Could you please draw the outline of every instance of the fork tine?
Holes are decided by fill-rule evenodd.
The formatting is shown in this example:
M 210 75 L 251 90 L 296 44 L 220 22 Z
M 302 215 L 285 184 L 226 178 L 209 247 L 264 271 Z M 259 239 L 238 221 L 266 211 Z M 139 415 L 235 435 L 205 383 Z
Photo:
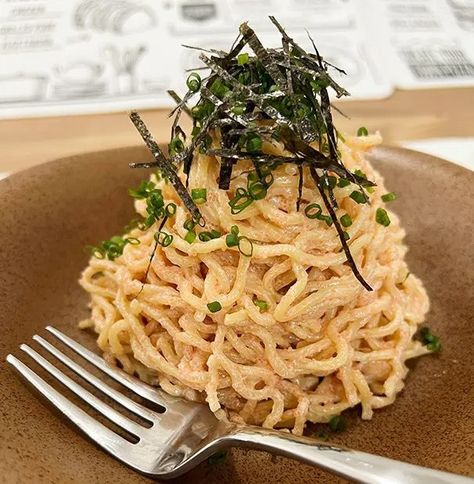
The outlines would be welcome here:
M 122 370 L 108 365 L 103 359 L 97 355 L 67 336 L 62 332 L 51 326 L 47 326 L 45 329 L 55 336 L 63 343 L 92 364 L 117 381 L 140 396 L 156 404 L 166 408 L 176 402 L 175 399 L 169 396 L 161 390 L 150 386 L 131 376 Z
M 63 373 L 33 349 L 25 344 L 21 344 L 20 349 L 26 353 L 60 382 L 68 388 L 92 407 L 101 413 L 111 421 L 139 438 L 144 428 L 130 419 L 121 414 L 112 407 L 101 400 Z
M 146 407 L 135 402 L 121 393 L 117 391 L 96 377 L 84 368 L 76 363 L 63 353 L 40 336 L 34 334 L 33 340 L 37 341 L 41 346 L 76 373 L 95 387 L 114 400 L 119 403 L 125 408 L 133 412 L 137 415 L 148 420 L 152 423 L 158 420 L 159 415 Z
M 79 407 L 70 401 L 40 377 L 20 360 L 11 354 L 6 357 L 7 362 L 11 365 L 46 398 L 78 427 L 102 447 L 113 455 L 119 458 L 124 454 L 123 450 L 132 445 L 123 438 L 92 417 Z

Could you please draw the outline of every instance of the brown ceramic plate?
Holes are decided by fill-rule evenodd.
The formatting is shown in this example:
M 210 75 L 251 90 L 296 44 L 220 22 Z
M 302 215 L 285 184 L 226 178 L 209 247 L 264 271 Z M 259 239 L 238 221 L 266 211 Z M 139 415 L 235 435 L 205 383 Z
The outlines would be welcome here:
M 107 237 L 121 229 L 132 216 L 132 204 L 125 191 L 146 174 L 128 169 L 127 162 L 149 158 L 143 148 L 131 148 L 62 159 L 18 173 L 0 183 L 0 326 L 1 330 L 0 345 L 0 482 L 62 483 L 147 482 L 147 478 L 138 475 L 97 448 L 25 385 L 5 362 L 6 353 L 13 352 L 30 362 L 18 349 L 19 344 L 30 341 L 35 332 L 43 334 L 45 325 L 53 324 L 94 348 L 94 338 L 76 328 L 76 323 L 87 315 L 87 296 L 78 286 L 77 279 L 88 258 L 83 246 Z M 406 388 L 392 406 L 375 412 L 373 420 L 365 423 L 357 418 L 357 411 L 351 412 L 349 429 L 332 440 L 347 446 L 422 465 L 464 474 L 473 472 L 474 422 L 473 376 L 474 320 L 474 273 L 472 260 L 474 204 L 472 194 L 474 174 L 444 161 L 414 152 L 395 148 L 379 148 L 372 153 L 374 165 L 385 175 L 387 186 L 401 195 L 393 205 L 408 233 L 410 267 L 425 283 L 433 304 L 426 323 L 442 336 L 443 350 L 439 356 L 426 356 L 415 362 L 407 380 Z M 274 458 L 262 452 L 234 450 L 224 464 L 203 463 L 178 482 L 306 483 L 342 481 L 318 470 L 284 458 Z

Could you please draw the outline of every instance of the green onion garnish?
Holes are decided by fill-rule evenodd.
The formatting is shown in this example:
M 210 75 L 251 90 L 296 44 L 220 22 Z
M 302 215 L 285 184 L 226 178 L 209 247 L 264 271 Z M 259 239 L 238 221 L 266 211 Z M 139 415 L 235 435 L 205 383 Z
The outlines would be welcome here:
M 427 347 L 431 352 L 436 352 L 440 351 L 442 347 L 441 342 L 439 337 L 432 333 L 431 329 L 427 327 L 421 328 L 419 333 L 421 340 Z
M 217 301 L 214 301 L 207 304 L 207 306 L 211 313 L 215 313 L 221 310 L 222 308 L 221 304 Z
M 141 244 L 139 240 L 135 238 L 124 238 L 120 236 L 113 236 L 108 240 L 100 242 L 102 243 L 97 247 L 87 247 L 90 253 L 95 257 L 100 259 L 104 259 L 113 260 L 123 254 L 124 247 L 128 244 L 135 245 Z
M 187 219 L 183 224 L 183 228 L 184 228 L 189 231 L 193 230 L 195 228 L 196 224 L 196 222 L 195 221 L 191 219 Z
M 337 185 L 338 187 L 343 188 L 348 186 L 352 183 L 349 180 L 341 178 L 339 178 Z
M 155 239 L 158 244 L 164 246 L 162 247 L 167 247 L 172 243 L 173 239 L 173 235 L 167 233 L 163 231 L 160 231 L 156 233 L 155 232 L 154 237 Z
M 396 193 L 392 192 L 390 192 L 385 194 L 381 197 L 384 202 L 390 202 L 396 200 L 397 196 Z
M 262 147 L 262 140 L 260 136 L 258 134 L 254 133 L 249 133 L 246 140 L 246 150 L 249 152 L 253 152 L 260 151 Z
M 202 242 L 206 242 L 220 237 L 221 235 L 222 234 L 218 231 L 216 230 L 212 230 L 210 231 L 206 231 L 199 233 L 199 238 Z
M 210 91 L 216 96 L 222 100 L 226 94 L 230 91 L 229 87 L 220 79 L 218 77 L 213 83 L 210 88 Z
M 196 232 L 193 230 L 189 230 L 186 235 L 185 234 L 184 240 L 190 244 L 192 244 L 196 238 Z
M 192 72 L 187 79 L 186 84 L 188 88 L 191 92 L 198 92 L 201 86 L 201 78 L 198 73 L 194 72 Z
M 239 230 L 238 226 L 235 225 L 231 227 L 231 233 L 226 236 L 226 243 L 227 247 L 233 247 L 238 246 L 239 242 L 239 238 L 238 236 Z
M 247 191 L 243 187 L 237 188 L 235 197 L 228 202 L 228 203 L 231 208 L 231 213 L 234 215 L 239 213 L 247 207 L 253 202 L 253 199 Z
M 205 188 L 195 188 L 191 190 L 191 196 L 193 201 L 197 204 L 202 204 L 206 202 L 207 200 L 207 189 Z
M 237 115 L 241 115 L 244 114 L 246 107 L 244 104 L 240 103 L 236 103 L 231 109 L 233 113 Z
M 143 199 L 147 198 L 151 191 L 155 188 L 155 184 L 153 182 L 149 181 L 142 181 L 137 189 L 129 189 L 128 192 L 131 197 L 139 199 Z
M 376 213 L 376 222 L 386 227 L 390 225 L 391 222 L 389 217 L 385 209 L 381 208 L 377 208 Z
M 177 207 L 175 203 L 168 203 L 165 209 L 165 213 L 167 217 L 171 217 L 175 215 L 176 213 Z
M 317 218 L 322 221 L 327 222 L 325 223 L 329 226 L 331 226 L 333 222 L 332 218 L 328 215 L 319 215 Z
M 371 194 L 375 192 L 375 188 L 370 186 L 368 187 L 366 187 L 366 191 Z
M 304 211 L 306 216 L 311 219 L 316 219 L 321 215 L 322 211 L 322 209 L 320 205 L 316 203 L 312 203 L 306 206 Z
M 360 127 L 357 132 L 357 136 L 360 137 L 364 136 L 368 136 L 368 131 L 366 127 Z
M 367 179 L 367 177 L 365 173 L 361 170 L 360 169 L 356 169 L 354 172 L 354 174 L 362 178 Z
M 251 240 L 248 237 L 244 236 L 240 236 L 238 239 L 238 248 L 240 253 L 245 256 L 250 257 L 252 256 L 253 252 L 253 244 Z
M 268 309 L 268 305 L 266 301 L 258 299 L 254 299 L 253 301 L 254 305 L 258 307 L 260 311 L 260 312 L 264 312 Z
M 345 419 L 340 415 L 336 415 L 338 416 L 333 416 L 329 421 L 328 423 L 330 428 L 333 432 L 341 432 L 345 430 L 347 426 Z
M 366 203 L 366 199 L 363 193 L 359 191 L 354 191 L 350 194 L 350 198 L 351 198 L 356 202 L 359 204 L 363 204 Z
M 177 136 L 171 140 L 169 147 L 169 150 L 171 154 L 175 154 L 183 151 L 184 149 L 184 144 L 181 138 Z
M 332 218 L 328 215 L 323 215 L 322 213 L 322 209 L 320 205 L 316 203 L 308 204 L 305 208 L 305 214 L 308 218 L 313 219 L 317 219 L 326 222 L 327 226 L 331 226 L 333 222 Z
M 343 230 L 343 234 L 344 238 L 346 241 L 350 239 L 350 236 L 348 232 L 344 231 Z
M 351 218 L 347 213 L 340 218 L 340 222 L 343 227 L 347 227 L 351 226 L 353 222 Z
M 248 186 L 248 192 L 250 196 L 253 200 L 260 200 L 264 198 L 267 194 L 267 186 L 263 183 L 260 181 L 255 181 Z
M 248 53 L 242 53 L 237 56 L 237 61 L 238 65 L 243 65 L 247 64 L 249 60 L 249 56 Z

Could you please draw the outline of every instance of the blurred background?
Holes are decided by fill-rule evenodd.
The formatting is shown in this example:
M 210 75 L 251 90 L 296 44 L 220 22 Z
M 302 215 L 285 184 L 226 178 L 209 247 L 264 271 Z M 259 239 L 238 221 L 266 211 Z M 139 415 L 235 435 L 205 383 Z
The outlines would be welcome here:
M 0 0 L 0 176 L 49 160 L 73 154 L 139 144 L 140 140 L 125 112 L 138 108 L 159 142 L 168 142 L 170 124 L 168 113 L 173 103 L 166 90 L 174 89 L 182 96 L 186 90 L 186 71 L 200 66 L 197 51 L 181 45 L 228 50 L 237 34 L 239 23 L 247 20 L 267 47 L 280 46 L 280 36 L 268 19 L 269 14 L 276 16 L 291 36 L 307 49 L 311 46 L 307 32 L 313 37 L 322 56 L 347 72 L 339 81 L 351 93 L 351 97 L 334 103 L 346 116 L 337 115 L 337 126 L 341 131 L 355 133 L 360 126 L 366 126 L 370 132 L 380 130 L 386 143 L 406 146 L 437 155 L 474 169 L 474 0 L 66 0 Z

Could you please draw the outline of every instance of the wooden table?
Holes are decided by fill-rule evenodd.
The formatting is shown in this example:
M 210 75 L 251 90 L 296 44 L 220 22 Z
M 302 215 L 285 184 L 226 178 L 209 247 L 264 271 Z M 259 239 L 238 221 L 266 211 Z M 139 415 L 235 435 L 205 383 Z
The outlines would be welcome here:
M 474 136 L 474 87 L 454 89 L 410 91 L 397 91 L 388 99 L 376 101 L 351 101 L 338 104 L 351 119 L 337 115 L 336 123 L 341 131 L 355 132 L 359 126 L 366 126 L 370 131 L 381 130 L 386 144 L 396 144 L 405 140 L 450 136 Z M 140 144 L 140 139 L 125 113 L 10 120 L 0 121 L 0 172 L 7 171 L 12 172 L 53 159 L 79 153 Z M 170 124 L 167 110 L 150 110 L 141 112 L 159 142 L 168 141 Z

